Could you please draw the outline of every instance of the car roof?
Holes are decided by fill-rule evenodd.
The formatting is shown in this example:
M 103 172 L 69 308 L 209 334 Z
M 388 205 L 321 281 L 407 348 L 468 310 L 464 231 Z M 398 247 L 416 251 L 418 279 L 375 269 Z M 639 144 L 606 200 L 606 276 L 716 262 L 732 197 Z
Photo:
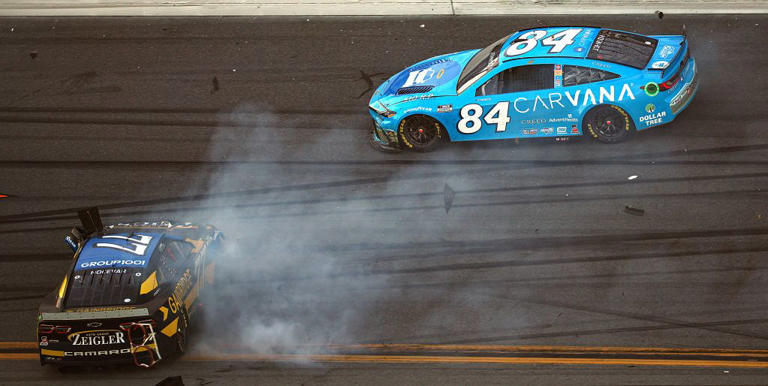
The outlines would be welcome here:
M 539 57 L 562 57 L 585 58 L 587 55 L 591 46 L 601 29 L 597 27 L 581 26 L 564 26 L 560 27 L 544 27 L 532 28 L 521 30 L 511 35 L 504 44 L 501 51 L 502 61 Z M 553 47 L 544 45 L 539 43 L 532 49 L 520 54 L 512 55 L 508 55 L 508 49 L 520 36 L 528 34 L 528 38 L 537 31 L 545 31 L 548 37 L 567 30 L 578 30 L 578 34 L 573 37 L 573 43 L 566 46 L 559 52 L 551 52 Z
M 78 255 L 73 271 L 79 271 L 97 268 L 146 268 L 164 233 L 137 231 L 131 231 L 98 235 L 88 239 Z

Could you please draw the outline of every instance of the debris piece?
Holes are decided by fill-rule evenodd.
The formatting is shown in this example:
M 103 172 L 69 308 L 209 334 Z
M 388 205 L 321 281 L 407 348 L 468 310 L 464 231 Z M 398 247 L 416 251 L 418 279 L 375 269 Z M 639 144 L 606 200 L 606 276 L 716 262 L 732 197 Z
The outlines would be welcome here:
M 638 175 L 632 175 L 627 178 L 629 180 L 634 180 L 634 179 L 638 178 Z
M 29 55 L 30 55 L 30 57 L 34 60 L 38 55 L 38 51 L 36 50 L 32 50 L 34 51 L 31 51 Z
M 444 189 L 444 200 L 445 210 L 447 214 L 452 206 L 455 196 L 455 191 L 446 183 L 445 182 Z
M 643 209 L 635 208 L 629 206 L 625 206 L 624 211 L 626 213 L 631 215 L 640 216 L 644 216 L 644 212 L 645 213 Z
M 425 24 L 421 24 L 420 27 L 421 28 L 425 28 Z
M 657 10 L 656 12 L 655 10 L 655 13 L 658 17 L 659 19 L 663 19 L 664 15 L 665 14 L 661 11 Z
M 216 76 L 215 75 L 212 81 L 213 87 L 213 91 L 212 89 L 211 94 L 215 93 L 215 92 L 219 91 L 219 82 Z

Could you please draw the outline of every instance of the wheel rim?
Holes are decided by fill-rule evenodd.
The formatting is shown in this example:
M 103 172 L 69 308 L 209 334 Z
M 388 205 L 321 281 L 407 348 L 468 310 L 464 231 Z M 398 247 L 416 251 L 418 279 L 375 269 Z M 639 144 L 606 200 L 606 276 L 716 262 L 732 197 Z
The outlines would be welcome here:
M 612 108 L 610 110 L 602 111 L 597 114 L 594 121 L 595 122 L 595 126 L 599 134 L 604 137 L 615 137 L 620 135 L 626 124 L 624 117 L 619 112 Z
M 419 147 L 427 146 L 434 142 L 439 137 L 438 128 L 431 120 L 422 117 L 419 117 L 408 120 L 403 127 L 403 134 L 409 142 Z

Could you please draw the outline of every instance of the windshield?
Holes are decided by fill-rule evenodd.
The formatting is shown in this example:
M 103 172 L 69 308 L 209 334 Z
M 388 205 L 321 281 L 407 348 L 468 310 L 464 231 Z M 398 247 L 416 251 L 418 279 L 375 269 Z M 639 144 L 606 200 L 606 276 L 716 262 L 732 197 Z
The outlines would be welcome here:
M 508 35 L 479 51 L 475 55 L 466 65 L 459 78 L 457 85 L 457 93 L 459 94 L 472 84 L 498 65 L 500 52 L 502 46 L 511 35 Z

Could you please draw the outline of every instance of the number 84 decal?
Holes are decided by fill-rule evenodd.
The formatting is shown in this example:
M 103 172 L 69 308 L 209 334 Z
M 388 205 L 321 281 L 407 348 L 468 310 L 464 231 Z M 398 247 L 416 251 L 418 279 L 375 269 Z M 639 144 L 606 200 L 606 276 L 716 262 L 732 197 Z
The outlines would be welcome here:
M 541 45 L 553 47 L 547 53 L 560 53 L 569 45 L 573 44 L 575 37 L 583 30 L 578 28 L 576 29 L 569 29 L 558 32 L 545 38 L 547 32 L 543 30 L 538 30 L 526 32 L 515 39 L 505 52 L 505 55 L 509 57 L 520 55 L 528 52 L 534 49 L 538 44 L 541 39 Z
M 458 123 L 458 132 L 465 134 L 473 134 L 480 130 L 482 123 L 480 119 L 483 113 L 483 107 L 477 104 L 467 104 L 460 111 L 460 115 L 461 119 Z M 506 127 L 511 119 L 508 114 L 509 105 L 509 101 L 502 101 L 493 106 L 483 119 L 489 125 L 496 124 L 496 132 L 502 132 L 506 131 Z

